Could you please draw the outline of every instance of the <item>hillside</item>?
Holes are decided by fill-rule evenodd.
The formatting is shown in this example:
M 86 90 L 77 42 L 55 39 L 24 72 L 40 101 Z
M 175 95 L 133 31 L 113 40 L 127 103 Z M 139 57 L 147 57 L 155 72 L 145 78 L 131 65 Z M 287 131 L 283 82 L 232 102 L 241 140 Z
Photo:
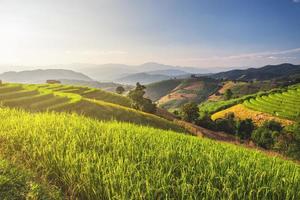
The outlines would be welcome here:
M 45 83 L 46 80 L 57 80 L 62 79 L 75 80 L 88 81 L 92 81 L 92 79 L 85 75 L 71 70 L 57 69 L 47 69 L 45 70 L 34 70 L 30 71 L 10 72 L 6 72 L 2 74 L 0 74 L 0 80 L 7 82 L 26 83 Z
M 243 70 L 231 70 L 226 72 L 222 72 L 215 74 L 210 77 L 218 79 L 239 80 L 247 81 L 254 80 L 268 80 L 272 79 L 285 77 L 297 74 L 300 74 L 300 65 L 295 65 L 287 63 L 283 63 L 285 64 L 275 65 L 269 65 L 259 68 L 251 68 Z
M 65 198 L 76 199 L 195 199 L 270 199 L 274 197 L 282 199 L 300 199 L 300 170 L 299 165 L 288 161 L 266 155 L 257 151 L 247 149 L 232 145 L 184 135 L 169 131 L 165 131 L 148 127 L 118 122 L 100 122 L 75 115 L 48 113 L 29 114 L 25 112 L 0 108 L 0 120 L 1 155 L 15 164 L 23 166 L 33 171 L 37 180 L 44 180 L 56 186 Z M 5 189 L 13 194 L 13 186 L 8 185 Z M 0 185 L 0 191 L 4 187 Z
M 123 96 L 104 91 L 97 89 L 76 86 L 52 85 L 43 84 L 39 85 L 4 84 L 0 86 L 0 101 L 3 106 L 7 106 L 13 108 L 22 108 L 33 112 L 50 110 L 51 111 L 77 113 L 82 115 L 100 120 L 113 120 L 122 121 L 162 128 L 163 129 L 170 129 L 179 131 L 183 130 L 180 127 L 166 120 L 151 114 L 149 114 L 129 108 L 131 103 L 129 99 Z
M 292 124 L 295 121 L 299 120 L 300 114 L 300 85 L 294 85 L 285 90 L 286 89 L 270 91 L 266 93 L 262 93 L 258 95 L 250 96 L 246 98 L 240 99 L 239 101 L 231 100 L 233 103 L 227 106 L 220 109 L 215 109 L 215 111 L 219 111 L 212 115 L 212 119 L 215 120 L 219 118 L 223 118 L 227 114 L 231 112 L 235 114 L 235 116 L 241 119 L 250 118 L 257 124 L 262 124 L 264 121 L 272 119 L 286 125 Z
M 121 86 L 127 91 L 133 88 L 133 86 L 128 85 L 124 85 L 112 82 L 106 82 L 90 81 L 76 80 L 60 79 L 61 83 L 67 85 L 82 86 L 94 88 L 98 88 L 103 90 L 111 92 L 115 92 L 117 87 L 120 86 Z
M 178 108 L 185 103 L 190 102 L 200 103 L 201 102 L 205 100 L 218 89 L 219 85 L 217 81 L 213 79 L 204 77 L 199 77 L 195 78 L 183 79 L 179 85 L 170 92 L 164 96 L 162 97 L 157 101 L 159 106 L 166 109 L 174 109 Z
M 157 101 L 158 100 L 169 93 L 179 85 L 182 81 L 182 79 L 168 79 L 170 80 L 166 80 L 157 82 L 147 85 L 146 86 L 146 92 L 145 96 L 153 101 Z

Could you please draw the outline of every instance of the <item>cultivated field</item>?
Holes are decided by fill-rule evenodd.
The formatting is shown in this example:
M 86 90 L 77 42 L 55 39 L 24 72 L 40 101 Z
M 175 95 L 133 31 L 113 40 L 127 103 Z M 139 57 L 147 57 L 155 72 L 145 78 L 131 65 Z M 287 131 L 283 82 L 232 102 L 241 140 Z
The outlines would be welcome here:
M 175 124 L 154 115 L 142 112 L 129 108 L 130 104 L 130 100 L 123 96 L 100 90 L 85 87 L 62 85 L 52 85 L 44 84 L 40 85 L 12 84 L 5 84 L 0 86 L 0 103 L 4 106 L 15 108 L 21 108 L 31 112 L 51 111 L 76 113 L 99 120 L 114 120 L 135 123 L 165 129 L 170 129 L 179 131 L 182 129 Z
M 295 85 L 297 86 L 290 87 L 286 92 L 270 94 L 268 95 L 261 96 L 247 100 L 243 104 L 248 108 L 255 110 L 272 114 L 272 115 L 287 119 L 296 120 L 300 118 L 300 85 Z
M 242 104 L 238 104 L 229 108 L 216 113 L 211 116 L 211 119 L 215 121 L 216 120 L 221 118 L 225 118 L 226 115 L 230 113 L 234 113 L 235 117 L 242 120 L 248 119 L 252 119 L 252 120 L 255 124 L 259 126 L 263 124 L 266 120 L 267 121 L 273 120 L 278 122 L 285 126 L 293 124 L 293 121 L 285 119 L 280 118 L 267 113 L 261 112 L 260 111 L 252 110 L 246 107 Z
M 148 127 L 118 122 L 101 122 L 76 115 L 48 113 L 31 114 L 26 112 L 8 109 L 0 109 L 0 148 L 1 156 L 17 165 L 24 166 L 36 173 L 36 180 L 44 180 L 56 186 L 68 198 L 77 199 L 300 199 L 300 165 L 279 158 L 269 157 L 257 151 L 245 149 L 237 146 L 213 141 Z

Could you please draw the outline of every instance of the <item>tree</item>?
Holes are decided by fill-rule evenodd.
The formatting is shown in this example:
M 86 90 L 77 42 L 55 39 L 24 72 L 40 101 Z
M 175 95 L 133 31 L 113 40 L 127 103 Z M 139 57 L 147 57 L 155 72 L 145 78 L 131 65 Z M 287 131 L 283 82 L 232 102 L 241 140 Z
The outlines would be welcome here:
M 224 94 L 225 100 L 228 100 L 232 98 L 233 94 L 231 90 L 232 89 L 227 89 Z
M 116 92 L 119 94 L 121 94 L 125 92 L 125 91 L 124 87 L 120 86 L 119 86 L 116 88 Z
M 300 159 L 300 124 L 299 122 L 295 124 L 288 128 L 288 130 L 284 130 L 282 134 L 276 139 L 276 142 L 274 146 L 274 149 L 286 155 L 295 159 Z
M 225 118 L 222 119 L 218 119 L 216 122 L 216 124 L 217 130 L 222 131 L 224 131 L 231 134 L 235 134 L 235 122 L 234 117 L 235 119 L 234 113 L 231 112 L 226 114 Z
M 273 120 L 269 121 L 267 121 L 260 127 L 254 131 L 251 137 L 251 138 L 257 145 L 266 149 L 272 149 L 276 140 L 280 135 L 283 128 L 280 123 L 277 122 Z
M 128 97 L 132 100 L 132 104 L 131 106 L 136 109 L 146 112 L 150 113 L 154 113 L 156 110 L 156 106 L 150 99 L 144 98 L 145 91 L 143 91 L 147 88 L 143 85 L 141 85 L 138 81 L 135 89 L 130 91 L 128 95 Z
M 250 119 L 247 119 L 243 120 L 238 120 L 236 123 L 236 133 L 238 137 L 245 140 L 250 138 L 252 133 L 254 129 L 255 128 L 252 120 Z
M 193 123 L 197 122 L 199 115 L 199 109 L 197 105 L 198 104 L 192 103 L 187 103 L 183 105 L 181 109 L 182 118 L 186 121 L 191 122 L 195 122 Z

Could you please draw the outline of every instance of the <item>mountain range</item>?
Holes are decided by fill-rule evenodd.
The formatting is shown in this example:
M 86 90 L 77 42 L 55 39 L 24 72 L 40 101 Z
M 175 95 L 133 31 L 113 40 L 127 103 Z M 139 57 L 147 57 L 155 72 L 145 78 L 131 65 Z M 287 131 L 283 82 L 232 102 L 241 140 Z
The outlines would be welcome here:
M 288 63 L 282 63 L 284 64 L 274 65 L 269 65 L 259 68 L 251 68 L 243 70 L 232 70 L 211 75 L 212 78 L 218 79 L 239 80 L 243 81 L 258 80 L 266 80 L 285 77 L 297 74 L 300 74 L 300 65 L 295 65 Z
M 36 70 L 32 70 L 16 72 L 14 71 L 7 72 L 0 74 L 0 80 L 7 82 L 29 83 L 43 83 L 47 80 L 53 79 L 57 80 L 61 79 L 76 80 L 88 81 L 92 81 L 92 79 L 86 75 L 85 75 L 81 73 L 70 70 L 60 69 L 49 69 L 41 70 L 43 69 L 40 69 Z

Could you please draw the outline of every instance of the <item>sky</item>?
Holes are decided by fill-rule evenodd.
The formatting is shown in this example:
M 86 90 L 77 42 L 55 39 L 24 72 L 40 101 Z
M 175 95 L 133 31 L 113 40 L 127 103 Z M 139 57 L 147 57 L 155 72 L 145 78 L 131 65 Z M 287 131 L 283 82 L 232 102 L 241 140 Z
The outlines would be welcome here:
M 0 68 L 15 66 L 44 66 L 58 64 L 85 63 L 96 64 L 112 63 L 133 64 L 141 64 L 150 61 L 173 65 L 201 67 L 238 67 L 249 66 L 253 67 L 288 62 L 300 65 L 300 0 L 129 0 L 0 0 Z

